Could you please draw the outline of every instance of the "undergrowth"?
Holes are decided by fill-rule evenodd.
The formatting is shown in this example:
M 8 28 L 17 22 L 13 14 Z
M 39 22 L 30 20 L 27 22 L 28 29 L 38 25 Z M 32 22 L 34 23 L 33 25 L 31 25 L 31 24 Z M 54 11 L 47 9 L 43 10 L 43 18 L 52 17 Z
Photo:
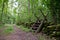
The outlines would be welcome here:
M 21 25 L 17 27 L 26 32 L 27 32 L 31 31 L 30 30 L 28 27 Z
M 1 34 L 6 35 L 7 35 L 13 32 L 13 26 L 12 25 L 8 25 L 6 24 L 2 27 L 0 27 L 2 29 Z

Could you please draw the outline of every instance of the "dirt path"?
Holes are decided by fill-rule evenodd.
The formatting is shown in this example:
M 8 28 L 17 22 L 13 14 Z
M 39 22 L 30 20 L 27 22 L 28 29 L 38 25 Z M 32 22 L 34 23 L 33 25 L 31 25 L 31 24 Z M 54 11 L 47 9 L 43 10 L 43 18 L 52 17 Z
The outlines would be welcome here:
M 52 39 L 46 38 L 43 34 L 43 37 L 41 33 L 37 34 L 34 34 L 34 35 L 30 32 L 25 32 L 21 30 L 15 25 L 13 26 L 14 30 L 12 34 L 11 32 L 11 34 L 6 36 L 1 36 L 0 34 L 0 40 L 50 40 Z M 38 39 L 38 38 L 39 38 L 40 39 Z
M 29 32 L 30 33 L 27 33 L 21 30 L 14 25 L 14 32 L 10 35 L 4 38 L 7 40 L 38 40 L 38 38 L 36 36 Z

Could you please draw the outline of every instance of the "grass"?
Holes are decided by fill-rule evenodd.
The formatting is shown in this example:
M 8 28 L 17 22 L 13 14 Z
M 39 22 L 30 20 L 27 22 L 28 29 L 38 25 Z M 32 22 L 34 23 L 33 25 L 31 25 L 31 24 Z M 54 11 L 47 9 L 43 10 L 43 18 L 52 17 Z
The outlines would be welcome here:
M 22 25 L 21 25 L 17 27 L 26 32 L 29 32 L 31 30 L 26 27 Z
M 41 40 L 45 40 L 45 38 L 41 36 L 40 35 L 38 39 Z
M 13 27 L 11 26 L 7 27 L 3 32 L 6 36 L 7 35 L 11 33 L 13 31 Z
M 4 27 L 0 27 L 1 28 L 4 30 L 1 32 L 1 34 L 6 35 L 11 34 L 9 33 L 13 32 L 13 25 L 11 25 L 5 24 Z
M 0 29 L 4 27 L 4 24 L 0 24 Z

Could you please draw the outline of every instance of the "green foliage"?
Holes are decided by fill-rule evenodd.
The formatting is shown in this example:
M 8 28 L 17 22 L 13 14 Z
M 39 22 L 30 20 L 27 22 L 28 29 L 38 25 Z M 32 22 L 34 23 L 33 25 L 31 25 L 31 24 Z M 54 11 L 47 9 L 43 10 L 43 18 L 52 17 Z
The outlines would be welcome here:
M 25 26 L 21 25 L 17 27 L 26 32 L 29 32 L 31 30 L 29 29 Z
M 6 25 L 0 26 L 1 33 L 0 34 L 1 35 L 8 35 L 14 31 L 13 29 L 13 25 L 8 24 L 4 24 Z
M 41 0 L 41 3 L 47 6 L 47 7 L 50 11 L 52 13 L 50 13 L 52 16 L 53 21 L 55 24 L 59 24 L 60 22 L 60 18 L 59 14 L 60 16 L 59 12 L 60 8 L 60 4 L 59 0 L 52 0 L 54 1 L 50 0 Z
M 10 26 L 6 28 L 2 33 L 6 35 L 10 34 L 13 30 L 13 27 Z
M 27 25 L 30 25 L 30 23 L 36 22 L 37 19 L 42 19 L 43 20 L 43 18 L 45 18 L 44 16 L 46 16 L 47 19 L 47 24 L 44 25 L 48 25 L 49 24 L 49 25 L 58 24 L 60 23 L 60 1 L 59 0 L 53 0 L 53 1 L 52 0 L 0 0 L 0 21 L 1 23 L 0 24 L 3 24 L 3 23 L 13 24 L 14 23 L 15 24 L 15 23 L 19 25 L 22 24 L 25 25 L 27 23 Z M 50 34 L 51 34 L 51 32 L 53 33 L 53 31 L 50 31 L 51 29 L 53 30 L 56 29 L 56 25 L 55 26 L 49 26 L 46 29 L 44 29 L 47 32 L 50 31 Z M 9 33 L 9 31 L 11 31 L 13 29 L 11 28 L 10 29 L 8 28 L 8 29 L 7 28 L 5 32 L 8 32 Z M 26 30 L 27 31 L 28 30 L 29 31 L 28 29 L 24 28 L 25 26 L 21 27 L 21 29 Z M 60 25 L 57 27 L 58 30 L 60 28 Z M 42 15 L 42 12 L 43 12 L 44 16 Z M 50 24 L 48 22 L 52 22 L 52 23 L 50 23 Z M 59 34 L 59 33 L 56 33 Z M 41 12 L 41 11 L 43 11 Z M 48 30 L 48 29 L 50 29 Z M 30 5 L 29 4 L 30 4 Z M 41 10 L 41 11 L 40 10 Z M 7 31 L 8 30 L 8 31 Z

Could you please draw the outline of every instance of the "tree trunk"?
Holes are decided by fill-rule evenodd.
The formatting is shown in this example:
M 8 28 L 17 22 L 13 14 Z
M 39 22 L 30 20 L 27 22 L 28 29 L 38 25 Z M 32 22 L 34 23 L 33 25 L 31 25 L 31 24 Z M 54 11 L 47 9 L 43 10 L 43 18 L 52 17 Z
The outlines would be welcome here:
M 4 11 L 4 0 L 2 2 L 2 9 L 1 18 L 1 22 L 3 17 Z
M 41 32 L 41 31 L 43 28 L 43 26 L 42 26 L 44 22 L 45 19 L 41 21 L 41 23 L 38 28 L 36 32 L 36 33 Z

